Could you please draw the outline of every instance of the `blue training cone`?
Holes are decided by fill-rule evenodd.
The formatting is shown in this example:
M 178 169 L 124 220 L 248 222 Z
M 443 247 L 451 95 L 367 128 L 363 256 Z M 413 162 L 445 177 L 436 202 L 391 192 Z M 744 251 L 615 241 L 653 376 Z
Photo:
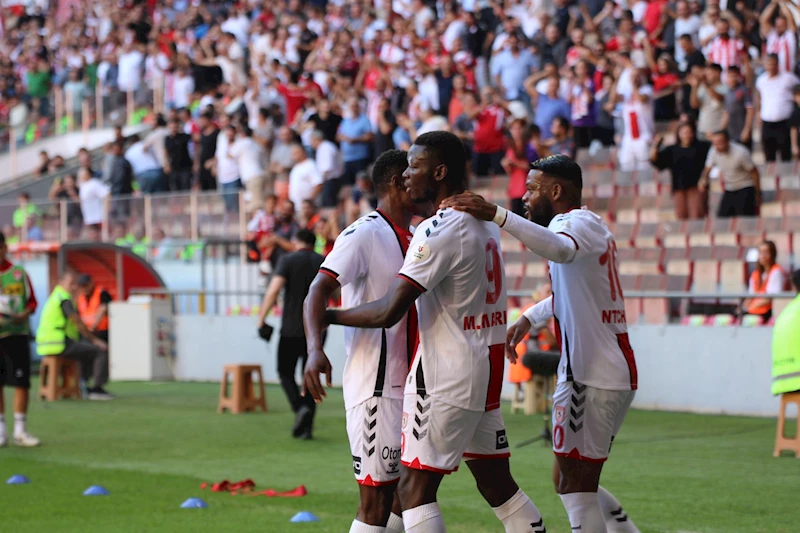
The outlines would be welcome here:
M 29 479 L 23 475 L 14 475 L 5 482 L 10 485 L 19 484 L 26 484 L 31 483 Z
M 86 489 L 83 493 L 84 496 L 98 496 L 109 495 L 109 493 L 104 487 L 97 485 L 93 485 Z
M 185 509 L 190 508 L 207 508 L 208 504 L 199 498 L 190 498 L 183 502 L 180 507 Z
M 292 523 L 315 522 L 321 521 L 320 519 L 310 512 L 306 511 L 302 511 L 293 516 L 290 521 Z

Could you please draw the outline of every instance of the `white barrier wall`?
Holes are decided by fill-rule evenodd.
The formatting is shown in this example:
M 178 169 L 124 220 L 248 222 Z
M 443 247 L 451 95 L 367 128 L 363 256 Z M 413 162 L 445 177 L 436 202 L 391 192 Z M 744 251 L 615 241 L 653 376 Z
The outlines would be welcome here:
M 632 326 L 630 330 L 631 343 L 636 353 L 640 384 L 634 404 L 635 408 L 762 416 L 775 416 L 778 411 L 778 400 L 770 395 L 771 371 L 771 328 L 726 328 L 667 326 Z M 224 364 L 262 364 L 267 381 L 277 381 L 276 354 L 280 319 L 269 319 L 276 328 L 275 335 L 269 345 L 256 336 L 256 317 L 198 316 L 184 315 L 175 317 L 177 356 L 175 363 L 175 378 L 179 380 L 202 381 L 219 381 Z M 331 327 L 325 349 L 333 367 L 333 383 L 340 386 L 345 357 L 342 327 Z M 509 398 L 512 388 L 507 382 L 503 388 L 504 397 Z

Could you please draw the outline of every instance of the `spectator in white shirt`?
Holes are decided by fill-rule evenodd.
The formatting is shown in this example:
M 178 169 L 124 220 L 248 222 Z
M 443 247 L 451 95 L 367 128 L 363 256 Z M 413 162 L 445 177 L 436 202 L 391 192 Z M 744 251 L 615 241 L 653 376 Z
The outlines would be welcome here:
M 125 159 L 130 163 L 136 181 L 139 185 L 142 193 L 153 193 L 162 192 L 166 190 L 164 175 L 162 168 L 153 154 L 146 149 L 143 141 L 139 140 L 138 136 L 134 135 L 132 139 L 133 143 L 126 151 L 124 155 Z
M 263 148 L 252 138 L 252 131 L 246 124 L 239 127 L 237 139 L 230 149 L 230 153 L 237 161 L 240 178 L 246 191 L 248 212 L 253 212 L 262 207 L 264 199 L 264 190 L 266 182 L 265 154 Z
M 792 72 L 779 72 L 779 58 L 777 54 L 769 54 L 764 61 L 765 72 L 756 79 L 756 87 L 758 96 L 757 107 L 762 123 L 762 132 L 761 136 L 766 162 L 775 162 L 780 150 L 782 161 L 791 161 L 791 151 L 790 118 L 794 109 L 793 90 L 796 85 L 800 84 L 800 80 Z
M 133 44 L 125 44 L 118 55 L 118 72 L 117 83 L 119 90 L 124 93 L 130 91 L 135 93 L 139 92 L 142 87 L 142 76 L 144 56 L 137 46 Z
M 105 208 L 104 203 L 110 192 L 110 188 L 100 180 L 93 177 L 90 171 L 85 167 L 78 170 L 79 190 L 79 194 L 84 226 L 97 226 L 103 223 Z
M 314 130 L 311 135 L 311 146 L 315 151 L 315 157 L 317 169 L 324 181 L 322 192 L 321 204 L 323 208 L 336 208 L 338 201 L 338 196 L 341 185 L 340 178 L 344 172 L 344 164 L 339 150 L 335 143 L 325 139 L 324 133 L 319 130 Z
M 191 102 L 191 96 L 195 88 L 194 79 L 189 71 L 184 68 L 180 68 L 174 78 L 172 94 L 172 102 L 168 102 L 175 109 L 189 108 Z
M 295 163 L 289 175 L 289 199 L 293 202 L 295 206 L 300 207 L 304 200 L 316 201 L 322 191 L 323 185 L 323 178 L 318 169 L 315 162 L 307 157 L 305 150 L 300 144 L 295 144 L 292 148 L 292 156 Z
M 238 212 L 239 199 L 238 192 L 242 187 L 242 183 L 239 172 L 239 167 L 237 159 L 231 153 L 230 148 L 235 141 L 236 130 L 233 125 L 227 124 L 222 130 L 217 139 L 216 152 L 215 157 L 217 180 L 223 194 L 226 212 L 231 213 Z

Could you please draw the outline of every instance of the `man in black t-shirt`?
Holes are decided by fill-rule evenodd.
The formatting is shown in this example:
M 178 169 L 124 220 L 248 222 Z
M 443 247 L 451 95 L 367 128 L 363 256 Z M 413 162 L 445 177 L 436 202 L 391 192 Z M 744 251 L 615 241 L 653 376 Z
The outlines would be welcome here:
M 331 111 L 331 105 L 329 100 L 323 98 L 319 100 L 317 112 L 309 117 L 309 122 L 313 125 L 313 129 L 321 131 L 324 135 L 325 140 L 333 142 L 337 144 L 336 137 L 340 123 L 342 122 L 342 117 Z
M 189 152 L 189 144 L 191 140 L 190 136 L 181 130 L 180 122 L 176 119 L 169 121 L 169 135 L 164 139 L 166 154 L 167 152 L 168 165 L 164 170 L 168 177 L 168 181 L 169 190 L 175 192 L 190 190 L 192 182 L 192 170 L 193 162 Z
M 305 440 L 310 439 L 315 409 L 315 403 L 311 395 L 301 396 L 295 377 L 298 359 L 302 361 L 301 374 L 304 369 L 307 358 L 307 346 L 302 317 L 303 304 L 310 287 L 323 261 L 323 257 L 313 251 L 316 239 L 313 232 L 304 229 L 298 231 L 294 239 L 296 250 L 282 257 L 278 263 L 260 309 L 258 320 L 258 328 L 264 324 L 267 316 L 276 303 L 280 292 L 284 291 L 284 304 L 281 329 L 277 357 L 277 371 L 286 396 L 296 416 L 292 431 L 293 437 Z

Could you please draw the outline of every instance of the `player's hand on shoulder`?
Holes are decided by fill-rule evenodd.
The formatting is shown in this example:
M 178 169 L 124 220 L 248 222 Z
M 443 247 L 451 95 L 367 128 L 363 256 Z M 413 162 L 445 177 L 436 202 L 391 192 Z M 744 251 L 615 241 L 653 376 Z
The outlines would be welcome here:
M 528 334 L 531 328 L 531 322 L 523 315 L 508 329 L 506 341 L 506 356 L 511 363 L 516 363 L 518 357 L 516 352 L 516 348 L 519 343 L 523 341 L 524 337 Z
M 442 201 L 439 209 L 450 208 L 467 213 L 481 220 L 488 221 L 492 221 L 497 211 L 497 205 L 487 201 L 482 197 L 472 192 L 466 192 L 452 196 Z
M 332 372 L 332 367 L 329 360 L 323 350 L 310 349 L 303 377 L 303 396 L 310 394 L 316 403 L 321 403 L 326 394 L 320 379 L 320 374 L 325 374 L 326 378 L 326 386 L 331 388 L 332 384 L 331 376 Z

